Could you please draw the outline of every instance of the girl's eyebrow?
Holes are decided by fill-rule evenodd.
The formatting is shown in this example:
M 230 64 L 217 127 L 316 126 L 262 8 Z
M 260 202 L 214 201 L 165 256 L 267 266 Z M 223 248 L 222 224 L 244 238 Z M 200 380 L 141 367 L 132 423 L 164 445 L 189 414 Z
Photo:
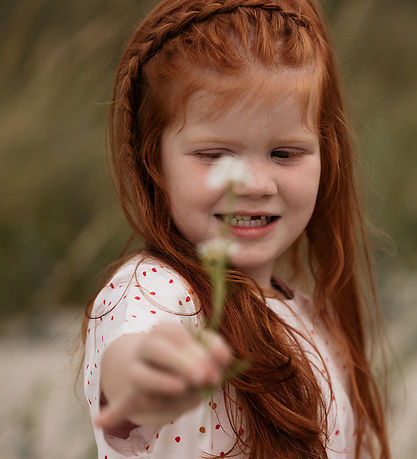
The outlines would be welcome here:
M 310 148 L 318 142 L 318 138 L 313 134 L 309 135 L 304 135 L 297 137 L 284 138 L 286 137 L 279 138 L 277 135 L 277 139 L 273 142 L 276 147 L 293 147 Z M 240 148 L 244 147 L 244 143 L 237 141 L 233 139 L 229 139 L 220 137 L 212 137 L 208 136 L 189 140 L 192 145 L 211 144 L 218 144 L 236 147 Z
M 243 145 L 242 143 L 235 140 L 225 138 L 217 137 L 212 137 L 206 136 L 208 137 L 203 137 L 199 138 L 191 139 L 191 143 L 194 144 L 208 144 L 212 143 L 226 145 L 234 146 L 238 147 L 242 147 Z

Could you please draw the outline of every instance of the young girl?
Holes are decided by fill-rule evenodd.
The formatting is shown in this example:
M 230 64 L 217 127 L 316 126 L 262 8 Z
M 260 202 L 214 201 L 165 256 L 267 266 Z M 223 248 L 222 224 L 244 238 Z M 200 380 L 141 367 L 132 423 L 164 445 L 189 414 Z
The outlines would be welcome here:
M 114 177 L 122 207 L 134 231 L 145 243 L 145 249 L 118 267 L 89 307 L 84 323 L 85 349 L 85 391 L 94 425 L 99 458 L 193 459 L 202 457 L 275 458 L 339 458 L 390 457 L 382 407 L 367 355 L 364 316 L 367 296 L 374 291 L 362 216 L 353 174 L 355 160 L 341 98 L 341 91 L 328 34 L 314 0 L 163 0 L 136 30 L 124 53 L 116 76 L 110 120 L 110 138 Z M 204 322 L 212 313 L 212 289 L 207 272 L 202 267 L 196 246 L 219 236 L 231 213 L 231 238 L 240 248 L 232 254 L 226 275 L 227 291 L 219 333 L 204 328 Z M 211 168 L 225 155 L 245 161 L 251 172 L 251 178 L 235 186 L 231 210 L 226 190 L 209 188 L 207 181 Z M 313 287 L 309 298 L 287 285 L 273 273 L 289 273 L 291 265 L 298 280 L 312 281 Z M 228 380 L 225 375 L 234 360 L 249 358 L 250 368 Z

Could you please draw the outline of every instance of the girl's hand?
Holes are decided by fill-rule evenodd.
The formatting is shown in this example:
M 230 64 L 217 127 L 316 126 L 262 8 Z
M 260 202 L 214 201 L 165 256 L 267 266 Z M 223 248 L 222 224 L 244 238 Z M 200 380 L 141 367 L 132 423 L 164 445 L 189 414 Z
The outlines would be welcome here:
M 200 403 L 204 394 L 203 388 L 217 386 L 222 382 L 224 370 L 231 361 L 232 353 L 220 335 L 208 330 L 201 331 L 199 338 L 184 326 L 174 323 L 160 323 L 148 334 L 132 334 L 124 335 L 110 344 L 103 355 L 101 374 L 101 386 L 108 403 L 96 419 L 96 424 L 105 429 L 111 429 L 127 419 L 138 425 L 162 425 L 174 420 L 186 411 L 192 409 Z

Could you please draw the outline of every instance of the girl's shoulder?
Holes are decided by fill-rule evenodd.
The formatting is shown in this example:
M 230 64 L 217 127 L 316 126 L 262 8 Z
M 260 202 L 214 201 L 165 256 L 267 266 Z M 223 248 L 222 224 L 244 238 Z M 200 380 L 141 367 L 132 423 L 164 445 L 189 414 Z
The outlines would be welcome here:
M 134 256 L 124 263 L 111 277 L 98 294 L 94 303 L 94 309 L 95 315 L 107 313 L 114 308 L 116 313 L 115 305 L 120 310 L 128 310 L 131 315 L 149 313 L 155 316 L 164 313 L 191 315 L 196 313 L 196 304 L 194 300 L 192 291 L 184 279 L 171 267 L 156 258 L 143 253 Z

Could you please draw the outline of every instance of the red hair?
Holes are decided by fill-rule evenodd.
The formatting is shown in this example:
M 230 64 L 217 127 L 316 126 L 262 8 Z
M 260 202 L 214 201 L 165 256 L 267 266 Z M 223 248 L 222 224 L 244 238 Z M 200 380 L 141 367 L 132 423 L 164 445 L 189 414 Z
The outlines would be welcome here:
M 123 54 L 115 81 L 109 128 L 112 170 L 121 205 L 132 228 L 145 242 L 146 251 L 164 261 L 181 274 L 193 290 L 202 315 L 211 315 L 211 287 L 207 276 L 200 264 L 195 248 L 177 229 L 171 217 L 168 197 L 161 172 L 160 143 L 163 130 L 177 118 L 190 96 L 210 83 L 201 78 L 201 72 L 209 72 L 210 77 L 239 76 L 261 69 L 274 72 L 284 69 L 306 70 L 304 84 L 304 107 L 314 101 L 322 161 L 322 172 L 316 208 L 306 230 L 308 267 L 314 280 L 314 301 L 316 312 L 345 351 L 352 390 L 351 399 L 357 422 L 356 456 L 365 445 L 374 457 L 390 458 L 382 403 L 368 362 L 364 315 L 368 307 L 359 279 L 359 270 L 362 265 L 376 307 L 369 255 L 360 203 L 354 179 L 355 156 L 345 115 L 338 76 L 328 34 L 318 6 L 311 0 L 163 0 L 147 17 L 134 33 Z M 232 425 L 237 427 L 239 414 L 229 399 L 237 397 L 246 425 L 245 439 L 240 437 L 236 428 L 236 447 L 249 453 L 250 459 L 326 457 L 326 407 L 317 381 L 305 355 L 297 342 L 297 333 L 289 328 L 267 307 L 264 295 L 255 282 L 236 269 L 227 272 L 228 292 L 221 331 L 238 358 L 251 357 L 252 367 L 224 387 L 226 405 Z M 296 262 L 297 271 L 301 271 L 301 262 Z

